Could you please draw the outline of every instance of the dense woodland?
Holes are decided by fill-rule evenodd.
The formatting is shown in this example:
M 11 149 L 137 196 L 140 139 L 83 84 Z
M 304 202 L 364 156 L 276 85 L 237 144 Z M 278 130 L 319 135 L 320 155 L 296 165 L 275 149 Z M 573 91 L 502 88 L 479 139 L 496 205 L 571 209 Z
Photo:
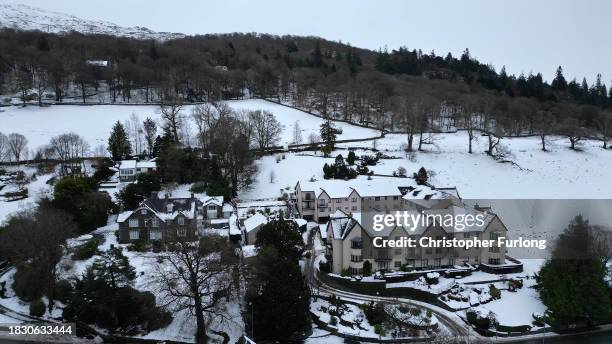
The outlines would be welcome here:
M 0 34 L 0 94 L 18 94 L 24 101 L 61 102 L 68 96 L 81 97 L 83 102 L 98 92 L 108 92 L 110 102 L 161 102 L 165 100 L 195 102 L 252 97 L 263 97 L 283 102 L 329 117 L 408 134 L 407 151 L 421 147 L 424 132 L 466 129 L 470 134 L 470 147 L 473 131 L 489 133 L 489 154 L 495 154 L 501 137 L 516 135 L 539 135 L 542 139 L 542 149 L 546 151 L 546 137 L 553 134 L 566 135 L 573 149 L 584 137 L 598 137 L 606 148 L 612 122 L 612 94 L 598 75 L 593 83 L 564 79 L 562 68 L 558 66 L 555 79 L 548 85 L 539 74 L 514 76 L 473 59 L 467 49 L 458 58 L 449 54 L 444 57 L 402 47 L 397 50 L 371 51 L 314 37 L 278 36 L 259 34 L 235 34 L 194 36 L 161 42 L 99 35 L 84 35 L 74 32 L 61 35 L 4 30 Z M 96 65 L 91 61 L 109 61 L 107 66 Z

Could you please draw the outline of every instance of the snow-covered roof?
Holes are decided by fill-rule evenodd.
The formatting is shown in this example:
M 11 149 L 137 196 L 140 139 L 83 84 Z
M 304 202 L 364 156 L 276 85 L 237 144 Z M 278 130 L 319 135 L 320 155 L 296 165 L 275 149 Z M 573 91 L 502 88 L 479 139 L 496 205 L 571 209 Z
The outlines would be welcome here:
M 200 200 L 203 204 L 204 206 L 213 205 L 219 206 L 223 206 L 223 196 L 209 196 L 202 194 L 195 194 L 194 196 Z
M 258 227 L 267 223 L 268 221 L 267 217 L 261 214 L 261 213 L 257 213 L 245 220 L 244 221 L 244 226 L 247 233 Z
M 241 233 L 240 229 L 237 222 L 237 216 L 234 214 L 232 214 L 229 219 L 229 224 L 230 228 L 229 233 L 231 235 L 240 235 Z
M 119 169 L 126 169 L 145 168 L 156 168 L 157 166 L 156 162 L 154 161 L 139 161 L 135 160 L 131 159 L 133 160 L 121 160 L 119 163 Z
M 157 165 L 155 161 L 140 161 L 136 163 L 136 167 L 139 168 L 157 168 Z
M 225 212 L 233 212 L 234 208 L 233 208 L 232 204 L 228 203 L 227 203 L 223 204 L 223 206 L 222 211 Z
M 119 169 L 135 169 L 137 161 L 135 160 L 121 160 L 119 164 Z
M 332 198 L 348 198 L 354 190 L 362 197 L 401 196 L 412 198 L 435 198 L 440 196 L 441 192 L 437 191 L 426 185 L 418 185 L 414 179 L 410 178 L 382 177 L 372 177 L 361 176 L 347 181 L 335 179 L 310 181 L 312 180 L 299 181 L 299 186 L 302 192 L 314 192 L 317 198 L 324 192 Z
M 301 218 L 297 218 L 292 220 L 296 223 L 296 224 L 299 228 L 300 227 L 307 225 L 307 221 Z

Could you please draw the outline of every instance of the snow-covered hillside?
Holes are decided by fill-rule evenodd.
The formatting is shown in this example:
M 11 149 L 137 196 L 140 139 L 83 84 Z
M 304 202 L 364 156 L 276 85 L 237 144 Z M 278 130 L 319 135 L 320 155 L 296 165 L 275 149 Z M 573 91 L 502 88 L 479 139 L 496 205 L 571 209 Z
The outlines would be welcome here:
M 59 12 L 55 12 L 21 4 L 10 4 L 0 3 L 0 28 L 12 28 L 20 30 L 38 30 L 46 32 L 57 33 L 76 31 L 85 34 L 104 34 L 142 39 L 149 39 L 164 40 L 184 37 L 184 35 L 179 33 L 157 32 L 151 30 L 145 27 L 125 27 L 109 22 L 97 20 L 85 20 L 72 15 Z
M 90 145 L 92 149 L 101 144 L 106 145 L 109 134 L 113 125 L 116 121 L 127 121 L 133 113 L 142 121 L 147 117 L 160 121 L 160 115 L 159 106 L 151 105 L 55 105 L 48 107 L 29 106 L 23 107 L 12 106 L 0 108 L 0 122 L 2 126 L 0 130 L 4 133 L 17 132 L 25 135 L 28 140 L 28 147 L 33 150 L 47 144 L 52 137 L 62 133 L 75 132 L 85 138 Z M 292 141 L 294 126 L 297 120 L 300 129 L 303 143 L 307 143 L 310 134 L 318 134 L 323 119 L 294 109 L 261 100 L 243 100 L 239 101 L 228 101 L 229 106 L 237 110 L 270 110 L 284 127 L 278 144 L 283 145 Z M 340 123 L 336 125 L 344 131 L 338 138 L 343 139 L 364 139 L 381 135 L 378 131 L 344 123 Z M 188 120 L 184 120 L 185 127 L 183 131 L 184 140 L 195 145 L 195 125 Z M 181 109 L 181 114 L 184 119 L 189 119 L 194 105 L 186 105 Z

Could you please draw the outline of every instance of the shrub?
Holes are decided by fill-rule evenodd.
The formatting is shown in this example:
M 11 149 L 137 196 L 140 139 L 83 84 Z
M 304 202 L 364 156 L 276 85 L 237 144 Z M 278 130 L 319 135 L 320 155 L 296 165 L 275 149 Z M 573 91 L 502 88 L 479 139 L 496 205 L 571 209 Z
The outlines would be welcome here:
M 479 314 L 471 310 L 466 313 L 467 321 L 481 329 L 489 329 L 490 325 L 490 319 L 487 317 L 483 317 L 479 316 Z
M 382 336 L 386 335 L 385 334 L 384 330 L 381 324 L 375 324 L 374 327 L 374 331 L 377 335 Z
M 364 276 L 370 276 L 372 273 L 372 265 L 370 261 L 366 260 L 363 264 L 363 268 L 362 272 Z
M 372 302 L 364 309 L 364 313 L 367 319 L 370 324 L 381 324 L 385 321 L 387 316 L 384 310 L 384 305 L 381 303 L 376 303 L 376 305 Z
M 137 239 L 139 240 L 136 240 L 128 246 L 128 251 L 143 252 L 144 252 L 148 251 L 151 246 L 146 240 L 142 239 Z
M 64 303 L 68 302 L 72 296 L 73 288 L 70 282 L 66 280 L 60 280 L 56 282 L 55 287 L 55 291 L 54 295 L 57 300 Z
M 490 285 L 489 288 L 489 293 L 493 299 L 500 299 L 501 297 L 501 291 L 493 285 Z
M 351 275 L 348 269 L 342 269 L 341 274 L 341 276 L 346 277 L 350 276 Z
M 41 281 L 41 275 L 35 269 L 23 266 L 18 268 L 14 276 L 12 287 L 16 295 L 20 298 L 26 301 L 32 301 L 40 298 L 44 295 L 43 281 Z
M 46 307 L 43 301 L 39 298 L 31 302 L 29 306 L 29 312 L 31 316 L 40 317 L 41 317 L 45 314 L 46 308 Z
M 335 316 L 331 316 L 329 324 L 332 326 L 337 326 L 337 318 Z
M 92 257 L 98 253 L 98 246 L 102 244 L 104 240 L 102 236 L 96 235 L 90 239 L 84 244 L 76 248 L 75 252 L 72 256 L 72 260 L 84 260 L 88 259 Z

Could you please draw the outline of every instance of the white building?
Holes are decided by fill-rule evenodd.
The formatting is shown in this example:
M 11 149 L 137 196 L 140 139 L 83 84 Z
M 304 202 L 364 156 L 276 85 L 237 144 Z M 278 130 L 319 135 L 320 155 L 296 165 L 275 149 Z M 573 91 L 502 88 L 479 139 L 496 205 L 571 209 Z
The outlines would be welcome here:
M 135 181 L 138 174 L 144 173 L 153 172 L 157 171 L 157 165 L 155 161 L 147 161 L 127 160 L 123 160 L 118 163 L 119 176 L 120 182 L 131 182 Z

